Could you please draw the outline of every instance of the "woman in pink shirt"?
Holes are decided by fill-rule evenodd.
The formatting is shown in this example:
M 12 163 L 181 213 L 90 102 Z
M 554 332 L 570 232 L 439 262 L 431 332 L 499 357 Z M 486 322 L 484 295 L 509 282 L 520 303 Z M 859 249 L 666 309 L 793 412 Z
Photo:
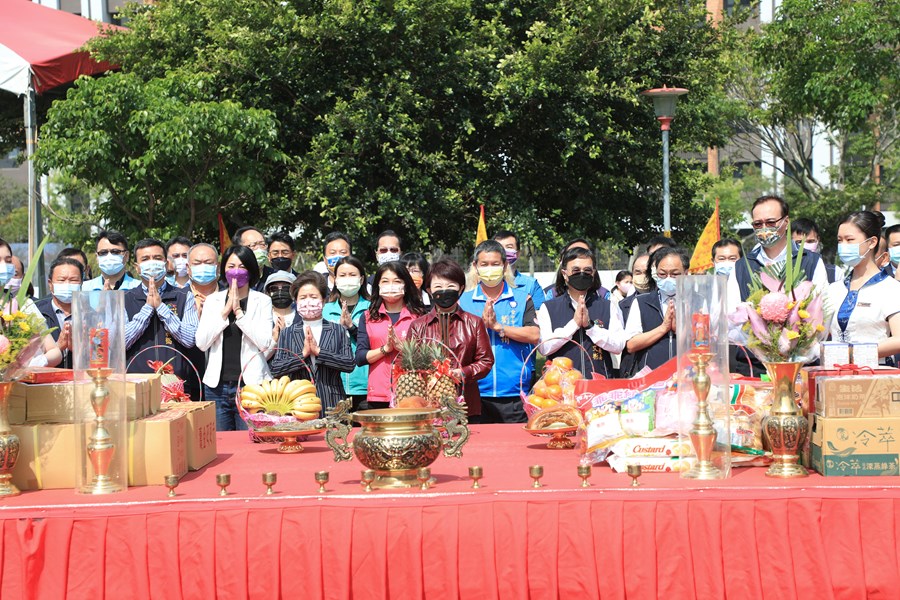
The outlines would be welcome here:
M 387 408 L 391 393 L 390 388 L 392 364 L 399 350 L 400 341 L 404 339 L 413 320 L 426 312 L 421 299 L 421 295 L 405 266 L 398 262 L 389 262 L 380 266 L 374 276 L 372 284 L 372 301 L 371 306 L 360 321 L 357 336 L 356 363 L 360 366 L 369 365 L 367 406 L 360 406 L 360 410 L 367 408 Z

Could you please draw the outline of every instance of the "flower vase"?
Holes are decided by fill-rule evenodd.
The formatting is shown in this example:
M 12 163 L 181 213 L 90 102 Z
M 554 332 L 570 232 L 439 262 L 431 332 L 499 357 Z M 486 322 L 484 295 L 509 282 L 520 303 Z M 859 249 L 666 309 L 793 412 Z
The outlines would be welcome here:
M 767 362 L 765 364 L 774 389 L 773 403 L 769 415 L 763 419 L 762 428 L 773 454 L 773 461 L 765 476 L 783 478 L 804 477 L 808 475 L 807 469 L 798 464 L 800 451 L 804 446 L 808 433 L 808 420 L 803 414 L 801 408 L 797 405 L 794 392 L 797 375 L 803 362 Z
M 21 492 L 11 483 L 13 470 L 16 464 L 19 455 L 20 445 L 18 436 L 12 433 L 8 416 L 8 399 L 13 386 L 13 382 L 0 382 L 0 497 L 17 495 Z

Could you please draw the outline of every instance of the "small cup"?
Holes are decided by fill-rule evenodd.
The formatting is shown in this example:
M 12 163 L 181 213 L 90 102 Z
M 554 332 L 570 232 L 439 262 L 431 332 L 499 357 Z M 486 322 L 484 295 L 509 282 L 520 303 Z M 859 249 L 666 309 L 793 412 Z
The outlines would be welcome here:
M 167 496 L 171 498 L 176 496 L 175 489 L 179 483 L 179 477 L 176 475 L 166 475 L 164 479 L 166 487 L 168 488 L 168 492 Z
M 533 487 L 538 488 L 542 487 L 540 480 L 544 476 L 544 471 L 543 466 L 539 465 L 534 465 L 529 467 L 529 473 L 533 481 Z
M 277 481 L 277 474 L 274 472 L 266 472 L 262 474 L 262 483 L 267 487 L 266 495 L 271 495 L 275 493 L 273 487 Z
M 228 495 L 227 488 L 231 482 L 231 478 L 230 474 L 216 474 L 216 482 L 220 489 L 219 495 L 224 496 Z
M 483 476 L 483 470 L 481 466 L 470 466 L 468 470 L 469 476 L 473 482 L 471 487 L 474 489 L 478 489 L 481 487 L 479 481 Z

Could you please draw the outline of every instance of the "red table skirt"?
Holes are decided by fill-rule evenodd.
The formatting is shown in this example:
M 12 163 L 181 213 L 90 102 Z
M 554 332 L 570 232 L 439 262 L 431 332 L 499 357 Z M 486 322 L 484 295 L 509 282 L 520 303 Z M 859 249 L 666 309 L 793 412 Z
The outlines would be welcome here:
M 361 493 L 358 482 L 359 463 L 334 464 L 322 441 L 308 443 L 305 454 L 286 456 L 247 442 L 245 434 L 219 434 L 220 459 L 209 469 L 188 475 L 171 501 L 162 487 L 137 488 L 103 498 L 76 496 L 69 490 L 47 490 L 0 501 L 0 598 L 18 598 L 388 598 L 896 598 L 900 584 L 898 550 L 900 495 L 897 478 L 811 478 L 798 481 L 767 480 L 762 469 L 738 469 L 729 481 L 693 483 L 669 474 L 644 475 L 640 489 L 629 489 L 627 478 L 597 466 L 589 490 L 578 487 L 575 452 L 546 450 L 514 426 L 476 426 L 462 460 L 440 458 L 432 468 L 439 481 L 434 490 Z M 266 497 L 258 474 L 266 469 L 279 472 L 278 494 Z M 485 488 L 472 491 L 466 478 L 467 465 L 483 464 Z M 531 489 L 526 467 L 538 463 L 546 466 L 545 488 Z M 327 467 L 332 472 L 327 495 L 319 496 L 311 473 Z M 232 472 L 232 495 L 218 498 L 214 474 Z

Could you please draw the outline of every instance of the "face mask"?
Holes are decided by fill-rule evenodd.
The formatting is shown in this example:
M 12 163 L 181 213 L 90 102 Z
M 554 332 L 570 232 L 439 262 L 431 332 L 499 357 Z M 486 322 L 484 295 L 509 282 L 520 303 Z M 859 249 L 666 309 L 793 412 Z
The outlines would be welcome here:
M 165 267 L 166 269 L 165 261 L 159 260 L 149 260 L 141 263 L 139 265 L 140 274 L 142 278 L 148 280 L 152 279 L 158 281 L 164 278 L 166 274 Z
M 460 294 L 459 290 L 453 289 L 446 289 L 433 292 L 431 296 L 435 304 L 441 308 L 447 309 L 455 305 L 459 298 Z
M 217 278 L 217 270 L 216 265 L 203 264 L 191 265 L 191 279 L 198 284 L 202 285 L 209 284 Z
M 175 287 L 177 282 L 176 281 L 175 275 L 166 275 L 165 278 L 166 283 L 173 287 Z
M 297 313 L 305 320 L 318 320 L 322 317 L 323 304 L 320 299 L 315 299 L 306 298 L 297 302 Z
M 361 280 L 357 278 L 341 278 L 336 281 L 336 287 L 341 295 L 345 297 L 353 297 L 358 293 L 361 287 Z
M 889 249 L 890 261 L 895 264 L 900 263 L 900 246 L 896 246 Z
M 23 279 L 21 278 L 12 278 L 5 284 L 5 289 L 12 293 L 16 293 L 21 287 Z
M 803 245 L 805 250 L 811 252 L 818 253 L 819 249 L 819 243 L 817 242 L 812 242 L 810 243 L 804 243 Z
M 268 265 L 268 255 L 266 250 L 262 249 L 258 249 L 253 252 L 261 271 L 263 267 Z
M 289 287 L 281 287 L 274 290 L 269 294 L 272 300 L 273 307 L 282 309 L 287 308 L 291 305 L 292 301 Z
M 343 257 L 339 255 L 335 255 L 326 257 L 325 262 L 329 269 L 333 269 L 338 261 Z
M 81 285 L 73 283 L 52 283 L 52 295 L 61 303 L 70 304 L 72 300 L 74 291 L 81 289 Z
M 380 290 L 380 295 L 385 298 L 398 298 L 403 297 L 405 290 L 405 285 L 401 283 L 402 284 L 393 284 L 384 286 Z
M 662 295 L 669 298 L 675 295 L 676 291 L 676 278 L 672 277 L 661 278 L 655 277 L 658 289 Z
M 583 273 L 579 273 L 577 274 L 568 276 L 568 285 L 572 288 L 578 291 L 585 291 L 590 288 L 594 281 L 593 275 L 587 275 Z
M 277 258 L 271 259 L 271 265 L 274 270 L 279 271 L 284 271 L 289 272 L 292 264 L 291 259 L 283 257 L 279 257 Z
M 477 269 L 478 276 L 482 283 L 483 283 L 489 287 L 494 287 L 503 281 L 504 268 L 501 266 L 487 266 L 485 267 L 481 267 Z
M 4 285 L 12 279 L 15 273 L 15 266 L 11 263 L 0 263 L 0 284 Z
M 390 252 L 385 253 L 377 255 L 377 263 L 380 265 L 390 262 L 398 261 L 400 258 L 400 253 Z
M 650 289 L 649 281 L 649 277 L 645 274 L 633 275 L 633 284 L 636 290 L 641 293 L 646 293 Z
M 860 254 L 860 244 L 838 244 L 838 249 L 837 253 L 842 263 L 851 268 L 860 263 L 862 259 L 866 256 L 871 248 L 867 248 L 864 253 Z
M 764 248 L 770 248 L 777 244 L 782 239 L 783 235 L 778 232 L 780 226 L 774 227 L 764 227 L 756 231 L 755 236 L 760 245 Z
M 176 277 L 183 277 L 187 276 L 188 259 L 183 257 L 178 257 L 173 260 L 175 271 Z
M 507 264 L 511 266 L 516 263 L 518 256 L 518 251 L 516 250 L 506 249 L 505 252 L 507 260 Z
M 632 295 L 634 293 L 635 289 L 634 285 L 630 283 L 626 283 L 619 287 L 620 293 L 625 297 Z
M 715 264 L 715 274 L 729 276 L 733 272 L 736 264 L 729 261 L 724 262 L 720 262 Z
M 249 283 L 249 273 L 246 269 L 240 268 L 226 269 L 226 280 L 230 287 L 236 281 L 236 285 L 240 288 L 247 286 Z
M 112 254 L 108 254 L 105 256 L 98 257 L 98 266 L 103 274 L 109 277 L 116 275 L 124 269 L 124 256 L 117 256 Z
M 420 290 L 424 280 L 423 276 L 418 274 L 411 274 L 411 278 L 416 288 Z

